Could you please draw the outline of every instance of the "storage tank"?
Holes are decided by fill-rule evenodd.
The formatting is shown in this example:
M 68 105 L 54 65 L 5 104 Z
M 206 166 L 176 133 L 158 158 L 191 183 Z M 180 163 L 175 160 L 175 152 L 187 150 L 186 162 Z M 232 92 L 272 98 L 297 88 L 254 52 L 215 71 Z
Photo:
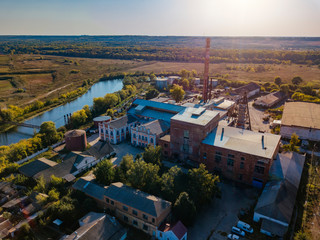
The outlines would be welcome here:
M 67 150 L 72 151 L 82 151 L 86 149 L 87 145 L 86 132 L 83 130 L 76 129 L 78 130 L 73 130 L 66 132 L 65 136 L 66 148 Z

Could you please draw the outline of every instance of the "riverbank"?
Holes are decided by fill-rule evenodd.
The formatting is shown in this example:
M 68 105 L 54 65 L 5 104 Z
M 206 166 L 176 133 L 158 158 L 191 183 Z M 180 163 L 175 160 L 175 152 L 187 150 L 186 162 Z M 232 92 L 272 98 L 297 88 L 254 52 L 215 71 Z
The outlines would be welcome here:
M 69 98 L 68 99 L 57 102 L 53 102 L 51 105 L 47 105 L 42 108 L 23 115 L 18 117 L 17 119 L 11 119 L 17 122 L 21 123 L 25 121 L 29 120 L 38 116 L 46 112 L 63 105 L 73 101 L 79 97 L 83 95 L 88 92 L 91 88 L 91 86 L 98 82 L 99 81 L 94 81 L 93 84 L 88 87 L 81 87 L 86 90 L 84 90 L 80 92 L 80 93 Z M 16 125 L 8 124 L 3 124 L 5 125 L 0 125 L 0 133 L 3 133 L 8 131 L 16 127 Z M 31 106 L 33 105 L 29 105 L 26 107 Z

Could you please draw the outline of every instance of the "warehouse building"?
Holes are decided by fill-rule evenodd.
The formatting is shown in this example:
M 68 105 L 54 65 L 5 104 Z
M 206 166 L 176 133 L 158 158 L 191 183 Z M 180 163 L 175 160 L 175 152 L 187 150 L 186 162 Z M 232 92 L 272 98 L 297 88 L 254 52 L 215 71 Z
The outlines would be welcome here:
M 292 133 L 295 133 L 300 137 L 298 138 L 307 140 L 316 141 L 320 141 L 320 104 L 304 102 L 287 102 L 284 106 L 283 116 L 281 122 L 281 128 L 280 133 L 282 137 L 287 138 L 291 138 Z
M 269 108 L 274 106 L 280 102 L 285 99 L 286 96 L 285 93 L 278 91 L 277 91 L 264 96 L 260 97 L 254 101 L 254 105 L 259 106 L 265 108 Z

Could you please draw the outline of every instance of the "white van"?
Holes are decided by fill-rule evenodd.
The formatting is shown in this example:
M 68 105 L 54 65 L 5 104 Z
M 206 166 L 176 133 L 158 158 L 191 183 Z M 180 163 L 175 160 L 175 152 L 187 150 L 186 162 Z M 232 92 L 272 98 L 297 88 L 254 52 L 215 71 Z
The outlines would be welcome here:
M 253 233 L 253 228 L 248 224 L 242 221 L 238 221 L 237 226 L 239 228 L 249 233 Z
M 235 233 L 236 234 L 244 237 L 245 236 L 245 232 L 240 229 L 236 227 L 232 227 L 232 233 Z

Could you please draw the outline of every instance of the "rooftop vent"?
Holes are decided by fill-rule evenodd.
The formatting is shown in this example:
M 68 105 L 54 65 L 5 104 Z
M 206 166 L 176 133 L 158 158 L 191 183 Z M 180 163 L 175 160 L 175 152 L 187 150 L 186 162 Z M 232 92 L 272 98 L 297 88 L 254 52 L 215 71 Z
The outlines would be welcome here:
M 222 128 L 221 137 L 221 142 L 223 140 L 224 130 L 224 128 Z

